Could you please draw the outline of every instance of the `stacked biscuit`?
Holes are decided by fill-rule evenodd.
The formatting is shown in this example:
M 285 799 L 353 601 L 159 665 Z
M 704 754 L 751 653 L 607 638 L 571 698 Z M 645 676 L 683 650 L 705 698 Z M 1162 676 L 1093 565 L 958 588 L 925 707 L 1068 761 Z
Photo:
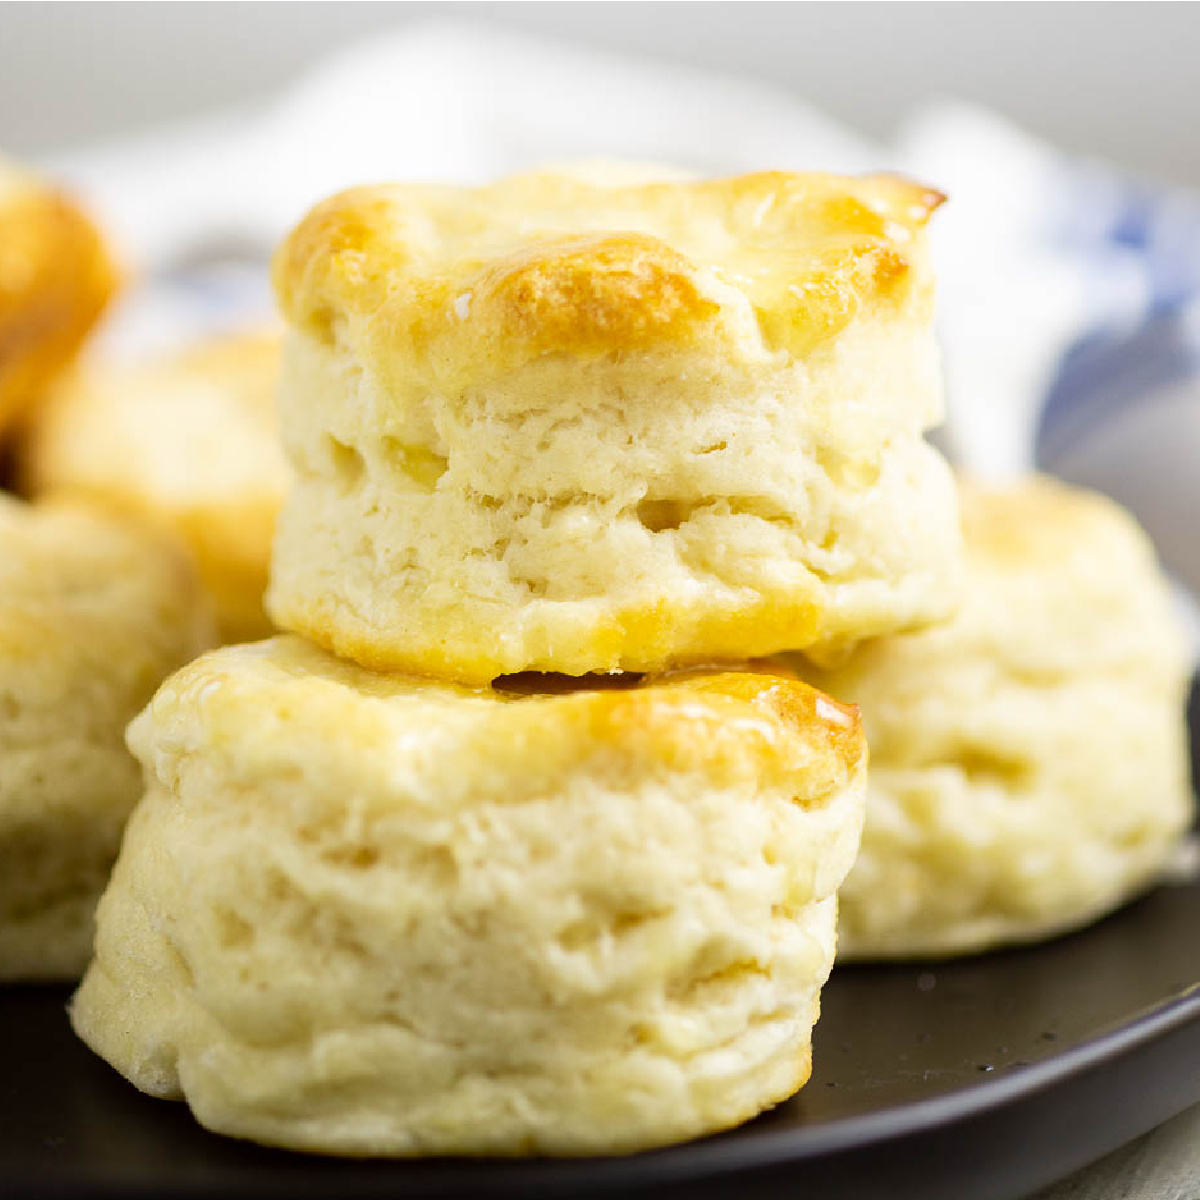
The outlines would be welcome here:
M 0 979 L 76 978 L 88 958 L 94 909 L 129 819 L 72 1019 L 85 1040 L 144 1091 L 187 1099 L 207 1127 L 275 1144 L 345 1154 L 614 1152 L 662 1144 L 735 1124 L 794 1092 L 811 1071 L 811 1034 L 834 955 L 923 958 L 1041 937 L 1087 922 L 1145 887 L 1169 859 L 1191 817 L 1182 706 L 1189 661 L 1152 548 L 1130 517 L 1105 499 L 1035 478 L 1002 489 L 954 479 L 921 435 L 941 414 L 925 224 L 942 197 L 899 179 L 770 174 L 706 182 L 596 164 L 467 189 L 396 186 L 346 192 L 313 210 L 277 255 L 276 286 L 288 329 L 280 390 L 281 455 L 270 394 L 279 371 L 279 339 L 257 332 L 132 367 L 66 366 L 113 285 L 112 261 L 83 214 L 23 174 L 0 169 L 0 418 L 22 429 L 17 473 L 37 502 L 0 498 Z M 209 646 L 267 634 L 275 622 L 286 634 L 194 657 Z M 284 495 L 266 602 L 267 552 Z
M 946 618 L 957 594 L 959 532 L 952 478 L 920 436 L 940 412 L 924 222 L 941 197 L 901 181 L 773 174 L 718 181 L 604 185 L 577 175 L 542 173 L 475 190 L 394 186 L 348 192 L 315 209 L 279 252 L 275 280 L 289 331 L 280 397 L 281 427 L 294 478 L 276 540 L 268 607 L 287 635 L 206 655 L 170 679 L 129 731 L 148 783 L 99 914 L 95 958 L 73 1005 L 74 1025 L 87 1042 L 146 1092 L 185 1098 L 208 1127 L 277 1144 L 349 1154 L 610 1152 L 656 1145 L 729 1126 L 790 1094 L 807 1079 L 819 994 L 834 959 L 837 890 L 858 848 L 866 755 L 857 715 L 762 657 L 798 649 L 830 661 L 860 639 Z

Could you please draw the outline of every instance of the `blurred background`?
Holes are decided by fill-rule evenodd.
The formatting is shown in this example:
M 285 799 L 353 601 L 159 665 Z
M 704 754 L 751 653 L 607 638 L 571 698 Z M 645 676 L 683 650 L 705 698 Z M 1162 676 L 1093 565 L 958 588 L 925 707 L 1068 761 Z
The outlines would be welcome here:
M 346 41 L 439 16 L 562 38 L 615 51 L 742 73 L 795 90 L 831 115 L 870 136 L 886 139 L 915 103 L 949 93 L 993 108 L 1069 151 L 1096 155 L 1166 180 L 1200 186 L 1200 139 L 1194 135 L 1199 85 L 1200 7 L 1194 4 L 820 3 L 248 3 L 222 5 L 107 3 L 6 4 L 0 18 L 0 144 L 17 153 L 39 154 L 264 97 Z

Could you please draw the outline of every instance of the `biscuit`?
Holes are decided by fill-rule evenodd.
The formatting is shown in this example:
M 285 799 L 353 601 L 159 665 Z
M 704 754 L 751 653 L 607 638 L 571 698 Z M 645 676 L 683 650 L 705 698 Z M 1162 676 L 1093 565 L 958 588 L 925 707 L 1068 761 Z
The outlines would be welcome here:
M 35 493 L 60 492 L 79 495 L 174 531 L 194 552 L 225 641 L 253 640 L 273 632 L 262 606 L 275 522 L 289 478 L 279 443 L 273 406 L 280 351 L 278 334 L 258 331 L 223 337 L 181 352 L 129 364 L 88 364 L 61 381 L 39 408 L 22 451 L 26 486 Z
M 79 207 L 6 159 L 0 158 L 0 434 L 27 410 L 53 376 L 69 362 L 116 288 L 117 276 L 113 262 L 98 231 Z
M 77 979 L 91 955 L 93 910 L 117 853 L 123 824 L 141 793 L 140 771 L 124 745 L 124 730 L 164 677 L 211 643 L 211 624 L 189 565 L 170 545 L 108 517 L 66 505 L 29 505 L 0 495 L 0 980 Z
M 932 284 L 923 225 L 942 197 L 901 179 L 782 174 L 602 187 L 590 176 L 535 174 L 476 190 L 396 185 L 347 191 L 316 208 L 287 240 L 274 262 L 277 293 L 289 326 L 279 404 L 285 445 L 298 477 L 281 516 L 267 605 L 278 623 L 366 666 L 477 683 L 514 671 L 641 671 L 808 647 L 823 655 L 864 636 L 918 626 L 946 616 L 955 601 L 960 551 L 953 478 L 920 436 L 942 413 L 938 361 L 931 328 Z
M 99 914 L 96 957 L 72 1006 L 73 1025 L 86 1042 L 146 1093 L 186 1099 L 205 1127 L 273 1145 L 351 1155 L 615 1153 L 667 1143 L 736 1124 L 796 1091 L 810 1074 L 810 1033 L 834 950 L 836 891 L 858 844 L 866 758 L 856 714 L 787 676 L 742 672 L 680 675 L 644 686 L 538 692 L 528 678 L 494 691 L 367 673 L 297 638 L 285 637 L 205 655 L 167 682 L 128 733 L 148 780 Z
M 956 619 L 941 628 L 866 644 L 841 669 L 808 677 L 840 699 L 860 704 L 873 760 L 862 853 L 841 894 L 841 955 L 880 958 L 958 954 L 1047 936 L 1083 925 L 1148 885 L 1168 860 L 1191 817 L 1184 707 L 1190 657 L 1150 544 L 1128 514 L 1101 496 L 1037 478 L 1007 489 L 963 488 L 967 561 L 966 599 Z

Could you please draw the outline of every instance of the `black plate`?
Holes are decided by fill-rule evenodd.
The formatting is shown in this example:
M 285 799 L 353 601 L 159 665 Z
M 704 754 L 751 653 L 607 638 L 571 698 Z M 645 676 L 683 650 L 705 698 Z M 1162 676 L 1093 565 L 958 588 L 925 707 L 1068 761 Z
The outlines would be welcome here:
M 825 990 L 812 1080 L 797 1097 L 739 1130 L 671 1149 L 623 1158 L 598 1160 L 355 1162 L 292 1155 L 210 1135 L 193 1123 L 185 1106 L 144 1098 L 74 1039 L 65 1016 L 66 989 L 17 988 L 0 993 L 0 1197 L 241 1196 L 304 1198 L 595 1195 L 708 1197 L 798 1195 L 815 1200 L 1011 1200 L 1074 1170 L 1200 1100 L 1200 880 L 1162 888 L 1090 929 L 1045 945 L 928 967 L 841 967 Z M 1194 749 L 1200 706 L 1192 703 Z
M 669 1150 L 612 1160 L 356 1162 L 308 1158 L 219 1138 L 195 1126 L 185 1106 L 144 1098 L 75 1040 L 65 1018 L 66 989 L 11 989 L 0 998 L 0 1195 L 115 1197 L 137 1195 L 336 1197 L 670 1195 L 674 1184 L 689 1197 L 802 1194 L 810 1200 L 965 1200 L 1011 1200 L 1097 1157 L 1200 1099 L 1200 884 L 1163 888 L 1089 931 L 1040 947 L 935 967 L 840 968 L 828 985 L 817 1035 L 815 1077 L 798 1097 L 739 1130 Z

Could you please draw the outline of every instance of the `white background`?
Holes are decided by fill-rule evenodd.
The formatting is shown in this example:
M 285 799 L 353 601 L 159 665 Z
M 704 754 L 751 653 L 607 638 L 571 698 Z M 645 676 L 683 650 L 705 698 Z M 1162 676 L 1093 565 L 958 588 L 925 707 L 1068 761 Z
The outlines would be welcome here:
M 991 106 L 1068 149 L 1105 157 L 1141 172 L 1200 187 L 1200 4 L 802 3 L 449 3 L 373 4 L 345 3 L 0 4 L 0 146 L 27 155 L 72 147 L 98 137 L 131 131 L 268 94 L 340 42 L 416 20 L 456 15 L 617 49 L 740 71 L 790 87 L 867 134 L 885 136 L 917 101 L 944 94 L 959 95 Z

